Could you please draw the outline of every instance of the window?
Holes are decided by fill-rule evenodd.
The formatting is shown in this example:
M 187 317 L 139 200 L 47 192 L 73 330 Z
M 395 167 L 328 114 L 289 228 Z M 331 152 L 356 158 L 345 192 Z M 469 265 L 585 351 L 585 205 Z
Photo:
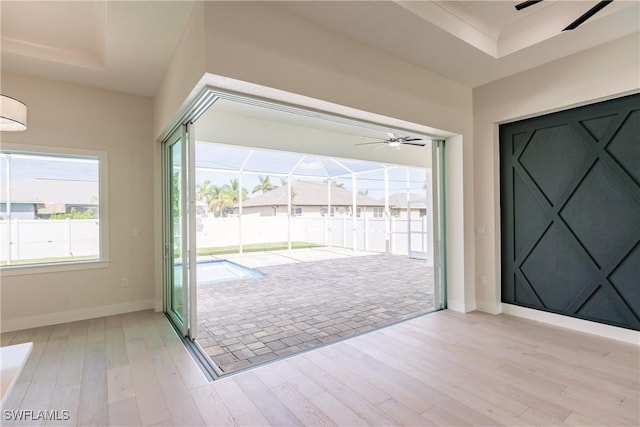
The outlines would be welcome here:
M 359 207 L 357 207 L 356 210 L 356 217 L 361 217 L 362 209 Z
M 70 153 L 63 149 L 46 148 L 26 152 L 21 145 L 15 150 L 5 148 L 10 144 L 4 144 L 0 156 L 0 242 L 0 267 L 56 265 L 102 261 L 106 258 L 105 220 L 102 214 L 105 210 L 102 202 L 104 195 L 102 189 L 105 181 L 106 153 L 78 150 Z
M 302 214 L 302 208 L 300 207 L 292 207 L 292 216 L 301 216 Z
M 373 210 L 373 217 L 376 218 L 382 218 L 384 213 L 384 208 L 380 207 L 374 207 Z

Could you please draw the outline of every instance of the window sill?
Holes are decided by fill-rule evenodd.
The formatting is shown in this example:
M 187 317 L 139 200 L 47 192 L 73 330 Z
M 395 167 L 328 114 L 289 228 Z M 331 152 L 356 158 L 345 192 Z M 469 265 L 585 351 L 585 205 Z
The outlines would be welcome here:
M 108 268 L 110 263 L 108 261 L 100 260 L 93 260 L 89 261 L 81 261 L 65 263 L 31 265 L 0 266 L 0 276 L 6 277 L 10 276 L 29 275 L 34 274 L 53 273 L 82 270 L 87 270 Z

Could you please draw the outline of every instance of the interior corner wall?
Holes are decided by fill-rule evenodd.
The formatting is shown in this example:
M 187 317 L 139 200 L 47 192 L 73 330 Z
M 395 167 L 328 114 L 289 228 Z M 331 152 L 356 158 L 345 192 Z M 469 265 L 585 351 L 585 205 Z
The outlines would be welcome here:
M 498 124 L 558 111 L 640 91 L 640 35 L 636 33 L 625 37 L 474 89 L 473 94 L 474 130 L 474 180 L 476 237 L 475 241 L 476 295 L 477 308 L 486 312 L 497 313 L 501 311 L 500 278 L 500 216 Z
M 107 268 L 1 276 L 0 299 L 2 332 L 6 331 L 59 323 L 149 308 L 153 307 L 154 288 L 152 271 L 154 263 L 153 194 L 150 190 L 153 186 L 152 104 L 149 98 L 3 72 L 2 77 L 2 91 L 24 102 L 28 107 L 28 129 L 23 132 L 2 132 L 2 142 L 22 145 L 27 149 L 32 145 L 106 151 L 108 156 L 108 170 L 109 264 Z M 121 287 L 122 278 L 128 278 L 129 287 Z M 132 228 L 139 229 L 139 237 L 132 237 Z

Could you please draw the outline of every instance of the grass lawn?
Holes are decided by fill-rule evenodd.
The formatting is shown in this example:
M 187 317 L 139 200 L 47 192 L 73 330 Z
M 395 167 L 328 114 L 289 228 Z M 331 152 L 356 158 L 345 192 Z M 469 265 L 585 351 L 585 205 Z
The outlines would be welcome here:
M 288 242 L 274 242 L 276 243 L 252 244 L 243 245 L 243 252 L 258 252 L 267 251 L 284 250 L 288 249 Z M 238 244 L 233 246 L 202 248 L 197 248 L 197 255 L 200 256 L 215 255 L 235 253 L 239 253 L 239 248 Z M 321 245 L 305 242 L 292 242 L 292 249 L 323 247 Z

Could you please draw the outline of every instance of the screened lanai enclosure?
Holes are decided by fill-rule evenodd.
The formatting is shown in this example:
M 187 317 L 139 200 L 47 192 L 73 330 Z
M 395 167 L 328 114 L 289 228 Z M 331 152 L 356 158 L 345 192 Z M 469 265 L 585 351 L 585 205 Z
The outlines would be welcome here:
M 212 377 L 223 375 L 423 314 L 442 306 L 437 252 L 439 204 L 438 152 L 429 136 L 262 102 L 247 102 L 218 98 L 193 125 L 187 125 L 166 142 L 167 247 L 174 247 L 167 268 L 167 312 L 210 362 Z M 403 146 L 404 139 L 414 142 Z
M 431 171 L 425 168 L 402 166 L 376 162 L 264 150 L 196 141 L 196 183 L 198 238 L 197 242 L 201 254 L 223 250 L 244 253 L 245 249 L 268 248 L 293 249 L 297 247 L 325 246 L 404 255 L 425 259 L 433 266 L 432 248 L 427 237 L 433 233 L 429 206 L 433 205 L 431 198 Z

